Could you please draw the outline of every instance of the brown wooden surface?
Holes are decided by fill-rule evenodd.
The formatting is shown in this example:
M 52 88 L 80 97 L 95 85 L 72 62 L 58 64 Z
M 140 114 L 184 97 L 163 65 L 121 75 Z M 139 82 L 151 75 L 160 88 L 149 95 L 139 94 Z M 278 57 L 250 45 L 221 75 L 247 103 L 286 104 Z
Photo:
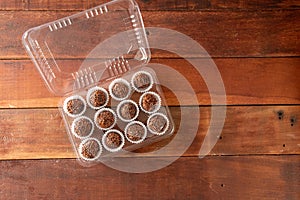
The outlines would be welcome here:
M 231 58 L 229 59 L 219 58 L 214 60 L 219 69 L 225 86 L 227 102 L 228 105 L 265 104 L 300 104 L 300 58 L 262 58 L 258 59 L 252 58 Z M 6 74 L 0 81 L 0 108 L 23 108 L 46 107 L 57 107 L 59 98 L 49 92 L 31 61 L 23 60 L 0 60 L 0 74 Z M 150 63 L 159 63 L 167 65 L 182 73 L 189 81 L 197 94 L 199 105 L 210 105 L 211 102 L 207 88 L 204 81 L 192 66 L 186 61 L 182 59 L 152 59 Z M 165 94 L 169 105 L 178 105 L 177 99 L 171 94 L 169 90 L 165 90 Z M 159 76 L 170 84 L 175 84 L 176 79 L 165 74 Z M 188 98 L 185 98 L 185 105 L 192 105 L 193 102 Z M 77 61 L 69 61 L 69 65 Z M 184 92 L 184 88 L 180 91 Z
M 300 15 L 300 10 L 292 10 L 264 11 L 257 12 L 253 11 L 241 11 L 221 12 L 217 11 L 201 12 L 197 12 L 193 11 L 189 12 L 168 11 L 168 12 L 157 11 L 151 12 L 147 11 L 143 12 L 144 24 L 149 27 L 155 26 L 173 29 L 183 33 L 191 37 L 202 45 L 209 53 L 213 57 L 267 57 L 290 56 L 296 56 L 300 54 L 299 41 L 299 34 L 300 24 L 298 23 Z M 21 43 L 22 34 L 28 29 L 59 18 L 67 16 L 76 12 L 58 11 L 46 11 L 42 12 L 32 11 L 19 11 L 17 12 L 5 11 L 0 12 L 0 31 L 3 35 L 0 41 L 0 58 L 5 59 L 27 59 L 28 57 Z M 158 57 L 175 57 L 177 56 L 166 52 L 158 52 L 154 50 L 152 53 L 153 58 Z M 189 51 L 190 47 L 186 47 L 185 52 L 185 56 L 197 56 L 194 51 Z M 60 56 L 66 58 L 71 57 L 67 54 Z M 152 37 L 151 31 L 149 37 Z
M 219 156 L 207 157 L 200 160 L 196 157 L 187 157 L 181 158 L 171 165 L 158 171 L 144 174 L 130 174 L 117 171 L 109 168 L 103 165 L 98 165 L 87 170 L 79 165 L 73 160 L 48 160 L 4 161 L 0 163 L 0 181 L 3 183 L 0 190 L 1 198 L 6 199 L 20 199 L 20 197 L 31 199 L 135 199 L 252 199 L 299 199 L 299 185 L 300 155 L 292 155 L 290 156 L 235 156 L 217 157 Z M 124 162 L 134 162 L 135 159 L 124 160 Z
M 21 44 L 21 36 L 27 29 L 92 7 L 107 1 L 101 0 L 69 0 L 65 1 L 53 0 L 31 0 L 17 1 L 1 0 L 0 5 L 0 164 L 0 199 L 290 199 L 300 199 L 300 192 L 300 61 L 300 23 L 300 2 L 296 0 L 227 0 L 138 0 L 146 27 L 160 27 L 174 29 L 191 37 L 202 45 L 214 59 L 223 79 L 227 97 L 227 112 L 224 128 L 219 140 L 208 156 L 203 159 L 198 159 L 198 152 L 209 127 L 211 111 L 211 101 L 204 81 L 188 63 L 174 54 L 153 49 L 151 62 L 165 64 L 179 71 L 191 84 L 197 95 L 199 105 L 194 105 L 187 95 L 185 103 L 187 109 L 194 110 L 200 105 L 200 119 L 198 131 L 193 143 L 183 156 L 169 166 L 158 171 L 144 174 L 131 174 L 117 171 L 100 164 L 90 168 L 83 168 L 75 160 L 73 151 L 57 108 L 59 98 L 50 93 L 46 88 Z M 180 124 L 180 108 L 174 95 L 166 87 L 164 91 L 176 124 Z M 138 151 L 152 151 L 166 145 L 172 137 Z M 176 155 L 175 148 L 157 158 L 151 158 L 151 152 L 146 159 L 162 159 Z M 186 46 L 185 56 L 195 57 L 193 50 Z M 136 158 L 122 158 L 125 162 L 136 162 Z M 165 80 L 172 83 L 172 77 L 161 75 Z M 149 39 L 154 41 L 156 36 L 149 31 Z M 187 130 L 185 134 L 193 134 Z M 175 43 L 169 42 L 170 47 Z M 68 54 L 61 57 L 68 58 Z
M 254 0 L 250 1 L 246 0 L 204 0 L 200 1 L 198 0 L 178 0 L 174 1 L 170 0 L 136 0 L 142 11 L 147 10 L 180 10 L 184 11 L 191 10 L 225 10 L 240 9 L 255 10 L 259 9 L 264 10 L 268 9 L 272 10 L 279 9 L 296 9 L 300 8 L 298 0 Z M 0 3 L 1 10 L 82 10 L 90 8 L 109 1 L 103 0 L 64 0 L 63 2 L 59 0 L 53 0 L 49 1 L 43 0 L 30 0 L 16 1 L 2 0 Z
M 300 136 L 300 125 L 298 121 L 292 123 L 291 119 L 300 117 L 300 106 L 234 106 L 232 107 L 227 107 L 227 116 L 221 137 L 216 145 L 209 154 L 212 155 L 240 155 L 249 154 L 253 155 L 260 154 L 300 154 L 299 144 Z M 52 158 L 76 158 L 74 154 L 58 110 L 56 109 L 6 109 L 0 111 L 0 140 L 4 145 L 0 150 L 0 159 L 29 159 Z M 210 107 L 200 107 L 200 115 L 199 128 L 197 134 L 193 143 L 189 149 L 183 156 L 197 156 L 210 123 L 210 117 L 211 111 Z M 142 152 L 156 150 L 168 143 L 173 138 L 169 138 L 162 141 L 157 144 L 143 149 Z M 180 124 L 181 120 L 179 107 L 170 107 L 175 124 Z M 176 145 L 162 156 L 174 156 L 178 155 Z M 192 113 L 196 107 L 185 107 L 188 111 L 187 114 Z M 278 112 L 282 112 L 283 114 L 279 120 Z M 193 116 L 183 115 L 185 119 Z M 151 156 L 152 153 L 148 154 L 142 156 Z M 186 128 L 190 130 L 191 124 Z M 188 132 L 182 134 L 194 134 Z

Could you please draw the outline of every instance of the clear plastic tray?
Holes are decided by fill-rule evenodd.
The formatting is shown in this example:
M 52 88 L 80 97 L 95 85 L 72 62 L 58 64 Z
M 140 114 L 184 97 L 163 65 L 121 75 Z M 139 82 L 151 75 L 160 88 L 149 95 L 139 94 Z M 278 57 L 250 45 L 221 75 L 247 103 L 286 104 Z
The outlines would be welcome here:
M 139 7 L 133 0 L 116 0 L 58 20 L 36 27 L 30 29 L 23 34 L 23 43 L 27 51 L 50 90 L 57 95 L 64 95 L 75 90 L 78 90 L 96 82 L 103 81 L 119 72 L 119 69 L 113 69 L 119 65 L 123 65 L 125 71 L 148 62 L 150 58 L 150 52 Z M 115 41 L 105 43 L 109 38 L 121 32 L 125 32 L 128 34 L 123 34 Z M 91 65 L 86 65 L 87 59 L 97 64 Z M 99 49 L 99 44 L 102 44 L 102 49 Z M 122 64 L 126 62 L 126 66 Z
M 28 30 L 23 34 L 23 43 L 27 51 L 51 92 L 62 97 L 59 108 L 72 144 L 81 164 L 89 166 L 109 157 L 113 157 L 148 145 L 171 135 L 174 130 L 174 124 L 155 73 L 151 68 L 146 67 L 150 57 L 150 51 L 139 7 L 134 0 L 117 0 L 92 8 L 74 15 L 57 20 Z M 136 103 L 138 112 L 136 119 L 125 121 L 117 112 L 119 104 L 125 100 L 113 99 L 108 87 L 116 80 L 122 78 L 129 83 L 130 91 L 125 101 L 131 100 Z M 94 107 L 87 103 L 90 89 L 96 87 L 104 88 L 107 92 L 108 102 L 100 108 Z M 131 82 L 135 72 L 144 71 L 152 77 L 153 83 L 148 91 L 138 91 Z M 116 123 L 106 129 L 99 128 L 95 116 L 102 108 L 114 110 Z M 133 121 L 139 121 L 145 129 L 145 137 L 138 142 L 126 138 L 125 127 Z M 112 130 L 119 131 L 125 145 L 120 149 L 108 150 L 105 146 L 103 138 Z M 141 96 L 152 91 L 158 95 L 158 109 L 150 113 L 142 109 L 140 101 Z M 65 105 L 68 100 L 73 97 L 78 97 L 85 105 L 83 111 L 71 116 Z M 149 118 L 157 114 L 166 118 L 159 123 L 165 122 L 162 133 L 156 135 L 149 127 Z M 81 153 L 89 149 L 88 145 L 95 145 L 101 149 L 101 155 L 90 159 Z M 83 131 L 87 130 L 91 133 L 81 136 L 76 133 L 81 127 Z M 86 126 L 79 125 L 74 128 L 76 123 L 90 124 Z M 152 120 L 153 128 L 158 121 Z M 116 135 L 111 134 L 111 140 L 115 139 Z M 92 143 L 86 143 L 89 139 Z
M 61 100 L 61 106 L 69 97 L 80 96 L 85 100 L 86 106 L 84 113 L 79 116 L 73 117 L 69 116 L 62 106 L 60 107 L 60 111 L 65 121 L 69 136 L 74 149 L 80 161 L 85 167 L 96 163 L 104 159 L 121 156 L 127 152 L 125 151 L 132 151 L 148 145 L 170 136 L 173 134 L 174 128 L 174 124 L 164 96 L 155 72 L 150 68 L 143 66 L 129 71 L 121 76 L 117 76 L 131 84 L 131 80 L 135 73 L 140 71 L 149 73 L 153 79 L 153 84 L 150 90 L 142 93 L 137 91 L 131 87 L 131 91 L 127 99 L 122 101 L 113 99 L 110 95 L 109 86 L 116 79 L 108 80 L 99 84 L 93 85 L 89 88 L 73 93 Z M 87 138 L 95 138 L 102 144 L 102 153 L 96 160 L 88 160 L 82 157 L 80 150 L 80 143 L 84 141 Z M 107 131 L 117 129 L 123 134 L 125 143 L 121 150 L 116 152 L 111 152 L 104 148 L 103 145 L 102 139 Z M 95 87 L 95 86 L 103 88 L 109 93 L 109 100 L 105 106 L 99 109 L 94 109 L 86 103 L 89 99 L 88 90 Z M 141 142 L 136 144 L 129 141 L 125 134 L 125 127 L 133 121 L 134 122 L 138 121 L 144 124 L 146 129 L 146 134 L 144 140 Z M 97 111 L 107 108 L 112 109 L 116 115 L 116 123 L 107 130 L 102 130 L 98 128 L 94 119 Z M 94 126 L 92 133 L 87 137 L 81 138 L 74 134 L 72 127 L 73 121 L 82 117 L 83 116 L 89 118 L 93 122 Z M 131 100 L 137 104 L 139 112 L 137 117 L 133 120 L 127 121 L 123 121 L 118 114 L 118 106 L 121 102 Z M 159 95 L 161 102 L 159 109 L 151 113 L 147 113 L 141 109 L 140 99 L 143 94 L 149 93 L 153 92 Z M 147 121 L 151 115 L 155 115 L 158 114 L 162 114 L 168 118 L 168 124 L 162 135 L 159 135 L 152 133 L 147 125 Z

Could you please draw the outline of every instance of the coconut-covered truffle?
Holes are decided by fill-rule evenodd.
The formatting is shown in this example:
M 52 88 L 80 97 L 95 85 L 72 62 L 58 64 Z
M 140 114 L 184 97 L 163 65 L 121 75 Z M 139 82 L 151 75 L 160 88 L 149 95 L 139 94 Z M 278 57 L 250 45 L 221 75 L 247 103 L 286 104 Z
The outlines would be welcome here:
M 128 122 L 133 120 L 137 117 L 139 113 L 139 109 L 137 104 L 134 101 L 130 100 L 124 100 L 118 105 L 117 109 L 117 113 L 119 117 L 122 121 Z
M 133 121 L 126 126 L 125 131 L 125 135 L 128 141 L 130 141 L 132 143 L 139 143 L 143 141 L 145 139 L 147 132 L 145 125 L 142 122 L 138 121 Z
M 102 152 L 102 148 L 100 143 L 97 139 L 93 138 L 89 138 L 85 140 L 80 144 L 79 152 L 82 158 L 86 160 L 94 160 L 98 158 Z
M 153 80 L 151 74 L 145 71 L 139 71 L 134 74 L 131 81 L 133 88 L 138 92 L 145 92 L 152 88 L 153 82 Z
M 83 116 L 74 120 L 72 124 L 72 132 L 76 137 L 80 138 L 84 138 L 90 136 L 92 134 L 94 127 L 94 126 L 91 120 L 88 118 L 84 116 Z
M 164 115 L 160 113 L 155 113 L 150 116 L 147 121 L 147 126 L 150 132 L 152 132 L 154 134 L 161 135 L 165 133 L 169 126 L 169 122 L 168 118 Z

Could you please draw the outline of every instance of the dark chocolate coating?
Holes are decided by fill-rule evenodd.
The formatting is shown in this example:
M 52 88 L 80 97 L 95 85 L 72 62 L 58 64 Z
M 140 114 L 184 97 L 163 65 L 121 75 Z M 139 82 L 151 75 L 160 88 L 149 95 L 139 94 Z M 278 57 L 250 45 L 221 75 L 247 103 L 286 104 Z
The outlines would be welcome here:
M 104 105 L 105 104 L 107 100 L 107 96 L 106 95 L 103 91 L 99 90 L 95 90 L 97 91 L 92 92 L 90 96 L 89 100 L 92 106 L 93 105 L 95 107 L 99 107 Z
M 97 120 L 96 121 L 101 128 L 107 128 L 111 127 L 114 123 L 115 119 L 114 114 L 109 111 L 104 111 L 98 114 L 100 115 L 97 116 Z
M 158 102 L 158 99 L 152 94 L 145 94 L 142 99 L 141 106 L 142 106 L 144 110 L 148 111 L 152 112 L 151 111 L 155 110 L 155 108 Z

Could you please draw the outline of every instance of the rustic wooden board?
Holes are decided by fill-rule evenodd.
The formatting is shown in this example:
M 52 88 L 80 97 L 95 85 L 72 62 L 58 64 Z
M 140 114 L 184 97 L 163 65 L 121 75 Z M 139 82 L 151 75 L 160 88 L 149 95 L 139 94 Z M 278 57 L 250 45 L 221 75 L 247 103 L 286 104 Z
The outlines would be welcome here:
M 244 104 L 300 104 L 300 58 L 263 58 L 259 59 L 249 58 L 239 58 L 235 59 L 214 59 L 222 77 L 226 91 L 227 104 L 231 105 Z M 2 60 L 0 63 L 0 108 L 22 108 L 45 107 L 57 107 L 60 97 L 56 97 L 48 91 L 32 62 L 27 60 L 20 60 L 16 61 L 8 60 Z M 194 89 L 198 99 L 199 105 L 210 105 L 211 101 L 206 84 L 197 71 L 186 61 L 182 59 L 153 59 L 150 63 L 159 63 L 164 64 L 173 68 L 184 75 Z M 173 93 L 166 89 L 165 94 L 169 105 L 178 105 L 178 102 Z M 169 84 L 176 84 L 177 79 L 166 74 L 159 74 L 160 79 Z M 187 95 L 184 103 L 188 105 L 194 104 Z M 179 89 L 180 93 L 185 93 L 185 88 Z M 69 61 L 70 65 L 76 61 Z
M 299 122 L 300 116 L 300 106 L 245 106 L 237 107 L 227 107 L 227 116 L 221 137 L 209 155 L 231 155 L 254 154 L 300 154 L 300 146 L 299 142 L 300 138 L 300 126 Z M 57 109 L 2 109 L 0 112 L 0 159 L 30 159 L 53 158 L 74 158 L 75 155 L 70 143 L 62 120 Z M 209 107 L 201 107 L 199 128 L 195 139 L 189 150 L 183 155 L 188 156 L 197 156 L 204 138 L 206 136 L 209 125 L 211 112 Z M 192 117 L 190 113 L 195 112 L 195 108 L 191 107 L 184 108 L 191 111 L 180 119 L 180 107 L 171 107 L 171 112 L 175 123 L 178 129 L 181 120 L 188 118 Z M 147 152 L 156 150 L 169 143 L 172 138 L 169 138 L 142 150 L 139 152 Z M 161 156 L 173 156 L 178 155 L 176 145 Z M 186 135 L 195 133 L 191 129 L 192 124 L 188 123 Z M 151 157 L 151 153 L 143 155 Z M 221 119 L 217 117 L 215 122 Z
M 280 1 L 274 0 L 255 0 L 251 1 L 243 0 L 235 1 L 237 0 L 228 0 L 226 1 L 220 0 L 158 0 L 136 0 L 140 7 L 142 11 L 147 10 L 208 10 L 245 9 L 249 10 L 260 9 L 273 9 L 271 10 L 280 9 L 296 9 L 300 8 L 300 3 L 295 0 L 284 0 Z M 108 0 L 64 0 L 63 2 L 59 0 L 53 0 L 49 1 L 41 0 L 30 0 L 18 1 L 2 0 L 0 3 L 1 10 L 81 10 L 93 7 L 99 5 L 103 3 L 108 2 Z
M 0 179 L 1 183 L 0 194 L 3 199 L 299 199 L 300 182 L 299 181 L 300 177 L 299 173 L 300 169 L 300 155 L 288 156 L 235 156 L 207 157 L 200 160 L 194 157 L 189 157 L 181 158 L 169 166 L 165 168 L 155 172 L 140 174 L 131 174 L 117 171 L 109 168 L 101 164 L 91 168 L 84 168 L 80 166 L 73 160 L 33 160 L 4 161 L 0 162 Z M 124 159 L 124 162 L 132 162 L 137 161 Z
M 147 11 L 143 12 L 144 21 L 146 27 L 154 26 L 155 27 L 161 27 L 173 29 L 183 33 L 189 36 L 202 45 L 212 57 L 268 57 L 297 56 L 300 54 L 299 41 L 299 31 L 300 25 L 298 22 L 300 15 L 300 10 L 280 10 L 278 11 L 264 11 L 254 12 L 242 11 L 220 12 L 216 11 L 206 12 L 177 12 L 173 11 L 167 12 L 155 12 Z M 75 12 L 55 11 L 41 12 L 27 11 L 19 11 L 14 12 L 2 11 L 0 14 L 0 30 L 3 35 L 0 41 L 0 59 L 13 59 L 28 58 L 21 43 L 21 36 L 29 28 L 67 16 Z M 176 57 L 176 55 L 167 52 L 153 51 L 153 58 L 158 57 Z M 187 47 L 185 51 L 185 56 L 196 56 L 194 50 Z M 154 41 L 158 38 L 149 31 L 149 38 Z M 59 55 L 65 57 L 70 57 L 67 49 L 64 54 Z M 168 44 L 172 46 L 174 43 L 170 41 Z

